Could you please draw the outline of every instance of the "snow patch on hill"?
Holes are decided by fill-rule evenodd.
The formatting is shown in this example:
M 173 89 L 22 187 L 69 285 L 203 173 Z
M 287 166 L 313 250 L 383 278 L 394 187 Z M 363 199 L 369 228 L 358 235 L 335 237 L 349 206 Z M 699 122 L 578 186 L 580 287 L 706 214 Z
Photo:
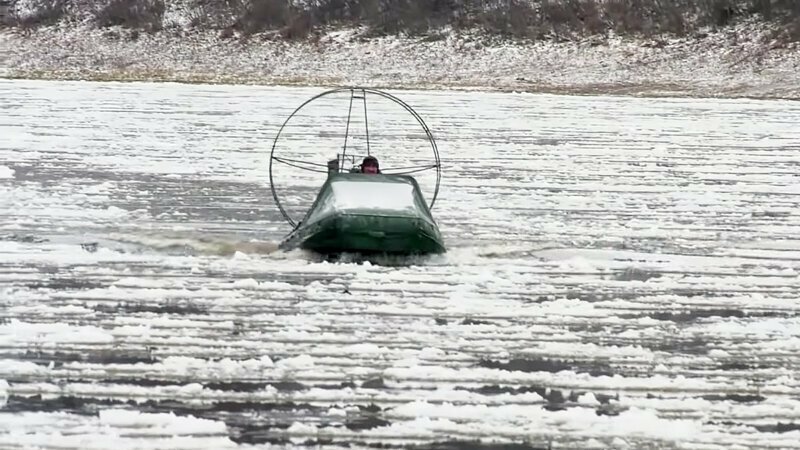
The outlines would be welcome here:
M 194 82 L 272 84 L 357 84 L 401 88 L 464 88 L 552 92 L 728 97 L 800 98 L 800 45 L 772 39 L 773 34 L 766 26 L 748 22 L 720 31 L 703 33 L 687 38 L 632 39 L 613 36 L 566 42 L 515 42 L 475 33 L 444 32 L 424 37 L 365 37 L 362 29 L 332 30 L 310 41 L 285 41 L 268 34 L 223 38 L 218 32 L 185 30 L 187 18 L 179 9 L 168 14 L 175 26 L 152 34 L 120 28 L 97 29 L 87 25 L 62 24 L 25 31 L 11 30 L 0 32 L 0 39 L 8 50 L 0 65 L 0 77 L 123 80 L 163 80 Z

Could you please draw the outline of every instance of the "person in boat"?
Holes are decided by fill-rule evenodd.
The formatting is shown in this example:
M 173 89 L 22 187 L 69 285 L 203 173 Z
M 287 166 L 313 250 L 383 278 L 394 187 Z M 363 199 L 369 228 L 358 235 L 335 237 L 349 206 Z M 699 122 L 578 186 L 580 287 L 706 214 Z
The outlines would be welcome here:
M 379 162 L 374 156 L 368 156 L 363 159 L 361 166 L 361 172 L 365 174 L 380 174 Z

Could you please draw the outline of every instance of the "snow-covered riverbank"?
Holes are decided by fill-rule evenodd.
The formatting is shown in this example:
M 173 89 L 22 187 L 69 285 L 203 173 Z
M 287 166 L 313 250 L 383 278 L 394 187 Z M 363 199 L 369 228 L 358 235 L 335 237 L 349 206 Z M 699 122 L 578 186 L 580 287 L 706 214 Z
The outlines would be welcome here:
M 773 40 L 769 30 L 744 23 L 736 27 L 684 39 L 635 40 L 616 38 L 559 43 L 551 42 L 514 43 L 489 37 L 448 33 L 426 38 L 361 38 L 358 31 L 336 31 L 327 33 L 317 40 L 297 42 L 270 39 L 264 36 L 220 38 L 217 32 L 190 32 L 177 28 L 151 34 L 118 28 L 96 29 L 63 25 L 34 29 L 24 33 L 16 29 L 0 30 L 0 73 L 3 77 L 56 79 L 149 80 L 224 83 L 283 84 L 356 84 L 402 88 L 448 88 L 570 93 L 618 93 L 622 94 L 718 97 L 800 98 L 800 45 Z

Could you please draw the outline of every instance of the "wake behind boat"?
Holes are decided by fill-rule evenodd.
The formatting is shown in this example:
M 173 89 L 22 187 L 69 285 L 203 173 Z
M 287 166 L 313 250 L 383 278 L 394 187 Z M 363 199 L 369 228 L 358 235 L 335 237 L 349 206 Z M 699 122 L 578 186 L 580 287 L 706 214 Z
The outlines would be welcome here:
M 435 141 L 427 126 L 413 109 L 392 95 L 380 91 L 363 88 L 348 88 L 328 91 L 309 100 L 294 111 L 284 124 L 275 139 L 270 162 L 270 177 L 272 193 L 278 207 L 284 217 L 294 228 L 280 244 L 280 248 L 286 250 L 301 248 L 324 254 L 351 253 L 374 254 L 419 254 L 442 253 L 446 251 L 442 237 L 431 211 L 438 192 L 440 179 L 440 161 Z M 312 161 L 284 158 L 276 155 L 277 144 L 286 125 L 302 108 L 318 98 L 349 92 L 350 98 L 342 152 L 324 165 Z M 413 116 L 424 131 L 433 155 L 433 162 L 400 167 L 380 169 L 378 160 L 371 151 L 366 113 L 368 95 L 389 100 L 400 105 Z M 295 222 L 284 207 L 273 178 L 273 162 L 286 164 L 299 169 L 319 172 L 318 166 L 326 167 L 327 177 L 311 206 L 300 221 Z M 354 99 L 363 101 L 367 156 L 347 153 Z M 431 203 L 427 204 L 417 181 L 411 174 L 428 170 L 435 171 L 436 183 Z

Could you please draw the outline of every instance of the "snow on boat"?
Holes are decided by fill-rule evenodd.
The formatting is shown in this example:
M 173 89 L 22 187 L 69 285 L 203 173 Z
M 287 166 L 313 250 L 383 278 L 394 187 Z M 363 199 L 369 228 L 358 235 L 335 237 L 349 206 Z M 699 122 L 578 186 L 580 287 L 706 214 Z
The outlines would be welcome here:
M 431 211 L 437 195 L 441 176 L 438 149 L 430 131 L 423 121 L 407 104 L 385 92 L 363 88 L 346 88 L 328 91 L 313 98 L 302 105 L 287 119 L 275 139 L 270 162 L 270 181 L 273 197 L 283 216 L 294 228 L 280 244 L 280 248 L 286 250 L 301 248 L 324 254 L 353 253 L 372 254 L 419 254 L 442 253 L 446 251 L 442 237 Z M 327 95 L 341 94 L 350 93 L 350 103 L 344 136 L 345 143 L 341 153 L 324 165 L 311 161 L 285 158 L 276 154 L 277 143 L 286 125 L 301 109 L 312 101 Z M 371 151 L 366 116 L 367 95 L 387 99 L 400 105 L 412 114 L 424 131 L 433 155 L 433 162 L 379 170 L 377 160 Z M 284 207 L 274 181 L 273 163 L 283 163 L 300 169 L 323 173 L 318 167 L 326 167 L 327 176 L 313 203 L 301 220 L 295 221 Z M 347 153 L 348 138 L 351 131 L 352 100 L 362 100 L 364 104 L 364 128 L 366 132 L 366 156 Z M 428 170 L 435 171 L 435 187 L 430 204 L 426 202 L 418 181 L 410 174 Z

